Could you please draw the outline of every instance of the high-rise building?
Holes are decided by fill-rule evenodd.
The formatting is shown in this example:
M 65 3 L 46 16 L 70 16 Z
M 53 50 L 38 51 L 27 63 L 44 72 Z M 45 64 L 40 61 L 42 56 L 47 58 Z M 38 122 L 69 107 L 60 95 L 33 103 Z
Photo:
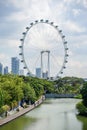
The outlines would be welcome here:
M 41 78 L 41 68 L 36 68 L 36 76 L 39 78 Z
M 22 68 L 19 72 L 19 75 L 24 75 L 24 70 Z
M 48 71 L 42 73 L 42 78 L 47 79 L 48 77 Z
M 7 66 L 5 67 L 4 68 L 4 74 L 8 74 L 8 66 Z
M 19 74 L 19 59 L 16 57 L 12 57 L 11 60 L 11 68 L 12 74 L 20 75 Z
M 0 65 L 0 74 L 3 74 L 3 66 L 1 62 Z

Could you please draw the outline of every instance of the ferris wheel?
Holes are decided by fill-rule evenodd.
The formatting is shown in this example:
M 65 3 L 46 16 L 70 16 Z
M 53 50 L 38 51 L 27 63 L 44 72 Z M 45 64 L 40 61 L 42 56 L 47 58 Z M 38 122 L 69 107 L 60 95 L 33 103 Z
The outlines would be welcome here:
M 31 58 L 32 59 L 34 58 L 33 53 L 34 49 L 32 49 L 32 46 L 37 49 L 37 52 L 39 52 L 41 56 L 40 55 L 41 59 L 41 62 L 40 60 L 41 66 L 40 64 L 41 72 L 41 78 L 43 78 L 42 74 L 43 72 L 43 59 L 45 58 L 42 57 L 44 53 L 47 53 L 48 55 L 48 60 L 47 58 L 48 66 L 48 78 L 51 79 L 49 78 L 53 77 L 53 79 L 58 79 L 63 73 L 64 69 L 66 69 L 66 64 L 68 61 L 68 52 L 67 41 L 65 39 L 65 35 L 63 35 L 63 32 L 59 28 L 54 22 L 50 22 L 49 20 L 45 20 L 41 19 L 42 20 L 37 20 L 33 22 L 32 21 L 28 27 L 27 26 L 25 32 L 22 33 L 23 35 L 21 39 L 20 38 L 21 44 L 19 47 L 20 48 L 20 52 L 19 54 L 21 58 L 21 62 L 23 63 L 23 69 L 26 70 L 27 74 L 27 75 L 31 76 L 35 76 L 31 70 L 30 68 L 30 64 L 33 65 L 29 59 L 29 56 L 32 55 Z M 51 68 L 52 68 L 53 71 L 56 68 L 52 66 L 50 60 L 51 55 L 50 57 L 51 54 L 53 58 L 54 56 L 55 61 L 52 62 L 55 63 L 58 68 L 58 64 L 57 63 L 61 61 L 61 63 L 60 68 L 55 70 L 55 72 L 56 72 L 54 76 L 50 76 Z M 47 35 L 49 31 L 49 33 L 51 33 L 50 37 Z M 60 54 L 60 56 L 57 60 L 58 54 Z M 60 47 L 60 49 L 59 50 L 56 48 Z M 60 58 L 62 55 L 62 61 Z M 46 41 L 47 39 L 47 43 L 46 45 Z M 58 43 L 59 41 L 60 45 Z M 63 45 L 62 46 L 62 47 L 59 46 Z M 29 62 L 26 61 L 29 60 Z M 44 33 L 45 35 L 42 34 Z M 51 65 L 52 67 L 50 68 Z M 45 43 L 44 41 L 45 39 Z M 61 55 L 60 53 L 61 51 Z M 53 54 L 55 53 L 55 55 Z M 53 52 L 54 50 L 54 53 Z M 45 60 L 44 61 L 45 63 Z

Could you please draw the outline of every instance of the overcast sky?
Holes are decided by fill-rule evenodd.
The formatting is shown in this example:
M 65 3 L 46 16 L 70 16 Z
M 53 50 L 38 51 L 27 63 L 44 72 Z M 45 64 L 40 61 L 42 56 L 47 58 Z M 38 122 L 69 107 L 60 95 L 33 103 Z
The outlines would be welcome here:
M 9 66 L 10 69 L 11 63 L 11 57 L 15 57 L 15 56 L 19 57 L 19 50 L 18 46 L 20 45 L 20 39 L 22 36 L 22 32 L 24 32 L 26 27 L 27 26 L 28 26 L 30 22 L 34 21 L 37 19 L 49 19 L 49 20 L 54 22 L 55 23 L 62 29 L 64 34 L 65 34 L 68 44 L 69 52 L 68 50 L 69 56 L 66 70 L 64 72 L 64 76 L 74 76 L 86 78 L 87 76 L 87 0 L 0 0 L 0 62 L 5 66 Z

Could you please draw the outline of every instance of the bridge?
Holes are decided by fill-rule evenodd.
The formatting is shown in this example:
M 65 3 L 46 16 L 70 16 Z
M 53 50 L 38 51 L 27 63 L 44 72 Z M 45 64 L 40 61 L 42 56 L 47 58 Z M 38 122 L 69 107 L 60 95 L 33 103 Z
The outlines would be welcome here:
M 48 98 L 72 98 L 76 96 L 76 94 L 56 94 L 53 93 L 49 94 L 45 94 L 45 97 Z

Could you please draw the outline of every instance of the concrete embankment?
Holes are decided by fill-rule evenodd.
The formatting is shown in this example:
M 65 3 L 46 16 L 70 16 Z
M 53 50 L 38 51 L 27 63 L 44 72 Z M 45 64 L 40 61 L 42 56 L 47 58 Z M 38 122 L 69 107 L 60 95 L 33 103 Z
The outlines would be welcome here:
M 27 113 L 32 110 L 36 107 L 40 105 L 45 99 L 44 95 L 43 97 L 41 97 L 37 102 L 36 100 L 35 104 L 27 106 L 29 107 L 27 108 L 25 108 L 14 114 L 10 115 L 3 119 L 0 119 L 0 126 L 1 126 L 19 117 L 25 114 L 26 113 Z

